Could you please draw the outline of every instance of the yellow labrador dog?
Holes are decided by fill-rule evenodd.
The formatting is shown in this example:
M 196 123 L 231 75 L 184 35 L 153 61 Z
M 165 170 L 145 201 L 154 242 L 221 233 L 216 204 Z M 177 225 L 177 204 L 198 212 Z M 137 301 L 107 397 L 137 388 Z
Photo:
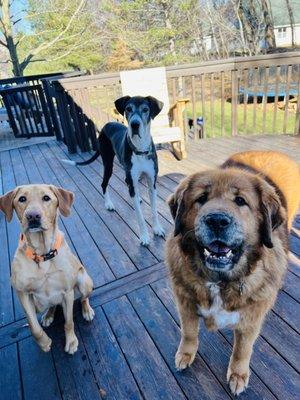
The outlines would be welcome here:
M 70 214 L 70 210 L 74 197 L 73 193 L 61 188 L 49 185 L 40 184 L 19 186 L 14 190 L 9 192 L 0 198 L 0 209 L 5 213 L 7 220 L 11 221 L 13 214 L 13 210 L 15 210 L 21 224 L 22 231 L 19 244 L 12 265 L 12 283 L 24 308 L 32 334 L 43 351 L 48 352 L 51 347 L 51 340 L 42 328 L 37 318 L 36 312 L 46 311 L 41 322 L 45 328 L 53 322 L 56 305 L 62 305 L 65 321 L 65 332 L 66 338 L 65 351 L 70 354 L 74 354 L 78 346 L 78 341 L 74 331 L 73 315 L 74 289 L 77 288 L 81 294 L 82 310 L 83 317 L 90 322 L 94 316 L 94 312 L 89 303 L 88 297 L 91 293 L 93 288 L 92 280 L 81 263 L 72 253 L 64 238 L 63 233 L 59 230 L 57 222 L 59 212 L 66 217 Z

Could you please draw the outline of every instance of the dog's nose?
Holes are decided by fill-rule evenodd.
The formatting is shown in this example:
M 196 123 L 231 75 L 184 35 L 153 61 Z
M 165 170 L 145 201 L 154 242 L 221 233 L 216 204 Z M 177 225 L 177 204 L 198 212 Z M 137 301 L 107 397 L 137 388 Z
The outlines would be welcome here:
M 208 214 L 205 218 L 205 221 L 206 225 L 210 227 L 211 229 L 216 230 L 224 229 L 230 225 L 232 221 L 232 217 L 227 214 L 223 213 L 210 213 L 212 214 Z
M 26 217 L 29 222 L 36 221 L 40 221 L 41 219 L 41 214 L 38 212 L 31 211 L 31 212 L 26 213 Z
M 131 127 L 133 131 L 137 131 L 139 129 L 140 125 L 141 124 L 137 121 L 133 121 L 131 124 Z

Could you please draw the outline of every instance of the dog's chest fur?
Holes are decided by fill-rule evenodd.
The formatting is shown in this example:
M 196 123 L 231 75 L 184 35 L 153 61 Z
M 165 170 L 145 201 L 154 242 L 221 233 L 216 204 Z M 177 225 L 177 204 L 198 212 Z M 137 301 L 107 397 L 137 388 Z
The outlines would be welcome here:
M 131 174 L 134 181 L 144 174 L 150 177 L 154 177 L 155 174 L 154 163 L 153 159 L 148 157 L 147 155 L 137 155 L 133 153 L 131 158 L 132 164 Z
M 73 289 L 76 283 L 77 270 L 68 262 L 64 249 L 62 249 L 58 255 L 53 260 L 44 262 L 38 266 L 34 261 L 30 261 L 23 255 L 19 256 L 20 261 L 25 261 L 22 265 L 22 263 L 13 264 L 12 277 L 12 285 L 18 290 L 27 292 L 32 295 L 35 305 L 38 311 L 41 312 L 52 306 L 57 305 L 62 303 L 65 293 Z
M 205 319 L 212 319 L 216 328 L 218 329 L 222 329 L 228 326 L 234 326 L 239 322 L 240 316 L 239 312 L 235 311 L 228 311 L 224 309 L 224 305 L 220 293 L 220 288 L 217 283 L 208 282 L 206 285 L 209 291 L 212 302 L 210 308 L 205 308 L 198 305 L 198 311 L 201 316 Z

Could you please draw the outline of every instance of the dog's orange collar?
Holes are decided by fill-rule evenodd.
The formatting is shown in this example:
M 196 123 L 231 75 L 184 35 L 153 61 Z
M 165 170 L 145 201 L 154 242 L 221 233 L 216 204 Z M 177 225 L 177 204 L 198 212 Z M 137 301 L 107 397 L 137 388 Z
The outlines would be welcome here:
M 53 258 L 58 254 L 58 250 L 60 249 L 62 245 L 63 237 L 60 233 L 58 233 L 55 240 L 53 248 L 48 253 L 41 255 L 36 254 L 32 248 L 27 243 L 25 235 L 23 234 L 20 235 L 20 245 L 26 245 L 25 252 L 26 257 L 38 263 L 49 260 Z

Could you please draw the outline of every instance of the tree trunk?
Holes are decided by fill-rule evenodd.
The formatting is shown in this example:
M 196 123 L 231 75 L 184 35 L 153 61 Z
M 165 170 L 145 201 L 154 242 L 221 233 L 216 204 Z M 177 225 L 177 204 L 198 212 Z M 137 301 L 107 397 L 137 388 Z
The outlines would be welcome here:
M 261 6 L 262 8 L 265 25 L 265 41 L 268 49 L 272 49 L 276 48 L 276 44 L 274 32 L 274 26 L 270 8 L 267 0 L 261 0 Z
M 13 67 L 13 72 L 14 76 L 23 76 L 23 69 L 21 68 L 13 35 L 12 24 L 10 16 L 10 5 L 9 0 L 2 0 L 2 16 L 3 34 L 5 38 L 8 51 L 9 51 L 10 57 Z
M 289 16 L 291 29 L 292 41 L 292 47 L 295 47 L 295 28 L 294 30 L 295 25 L 295 21 L 292 7 L 290 1 L 291 0 L 286 0 L 287 7 Z

